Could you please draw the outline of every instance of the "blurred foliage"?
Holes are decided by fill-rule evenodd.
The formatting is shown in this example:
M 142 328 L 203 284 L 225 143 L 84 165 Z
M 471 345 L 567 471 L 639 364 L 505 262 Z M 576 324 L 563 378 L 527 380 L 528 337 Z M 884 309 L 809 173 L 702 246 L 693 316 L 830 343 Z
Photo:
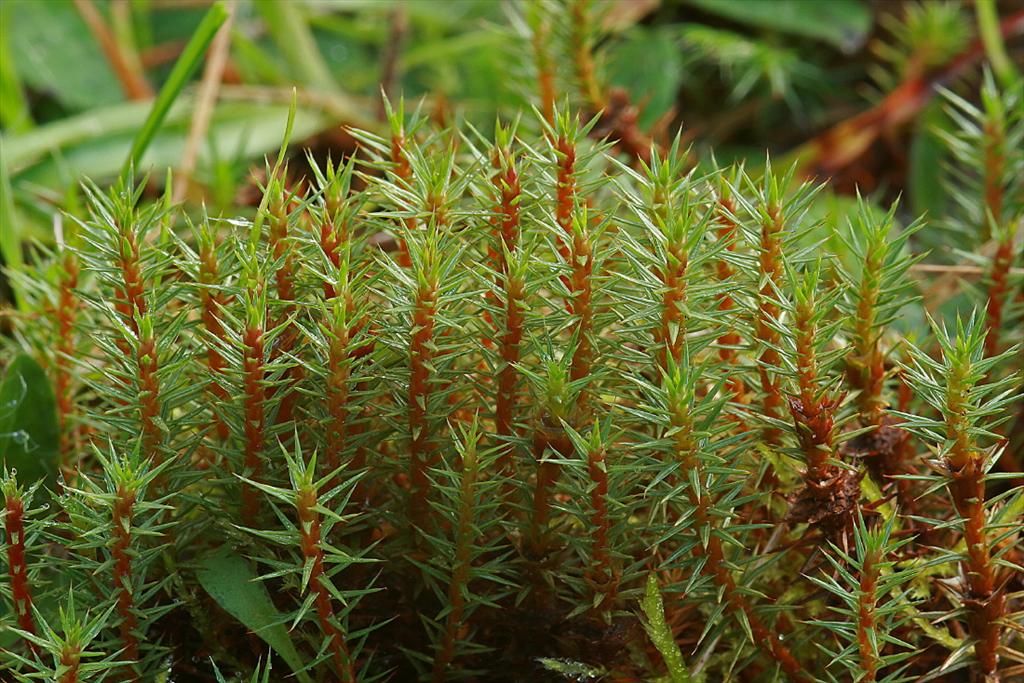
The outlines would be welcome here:
M 795 158 L 825 130 L 884 102 L 886 95 L 951 63 L 977 39 L 972 3 L 955 1 L 785 0 L 598 0 L 592 4 L 602 26 L 597 51 L 599 77 L 625 91 L 638 109 L 639 126 L 663 140 L 680 128 L 702 158 L 713 148 L 719 163 L 743 158 L 756 167 L 767 149 L 775 156 L 792 151 Z M 422 104 L 425 113 L 439 118 L 466 118 L 481 131 L 533 101 L 529 48 L 519 24 L 525 0 L 293 0 L 237 0 L 227 63 L 216 106 L 200 147 L 189 199 L 214 211 L 237 210 L 263 157 L 276 149 L 293 85 L 299 92 L 295 138 L 337 158 L 350 153 L 352 141 L 340 132 L 343 125 L 371 126 L 380 115 L 380 91 Z M 6 262 L 20 263 L 11 247 L 30 239 L 53 241 L 53 216 L 82 176 L 104 183 L 116 176 L 150 107 L 147 101 L 129 101 L 109 55 L 73 0 L 7 0 L 0 10 L 0 99 L 3 157 L 16 211 L 5 223 Z M 938 104 L 930 104 L 911 116 L 911 123 L 881 130 L 878 142 L 852 164 L 832 171 L 842 192 L 858 187 L 880 202 L 907 194 L 903 219 L 925 212 L 940 216 L 947 207 L 942 177 L 949 162 L 936 132 L 951 126 Z M 203 0 L 89 0 L 108 30 L 116 52 L 157 92 L 211 3 Z M 192 121 L 196 95 L 194 87 L 177 99 L 138 170 L 178 167 Z M 970 69 L 936 84 L 976 93 L 978 69 Z M 560 94 L 573 91 L 571 58 L 558 60 Z M 1000 0 L 996 10 L 1004 21 L 1024 11 L 1019 0 Z M 1022 51 L 1019 36 L 1009 35 L 1010 60 L 1020 63 Z M 561 0 L 541 0 L 534 4 L 554 6 Z M 927 246 L 942 245 L 943 238 L 929 239 Z

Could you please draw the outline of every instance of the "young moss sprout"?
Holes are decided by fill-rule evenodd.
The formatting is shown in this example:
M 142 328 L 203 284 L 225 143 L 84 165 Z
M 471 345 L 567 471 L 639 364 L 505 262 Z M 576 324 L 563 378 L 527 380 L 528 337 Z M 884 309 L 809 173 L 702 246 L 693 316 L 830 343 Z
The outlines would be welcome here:
M 990 255 L 990 259 L 982 259 L 988 275 L 982 303 L 986 307 L 988 331 L 986 353 L 994 356 L 1002 348 L 1001 337 L 1009 323 L 1005 315 L 1013 290 L 1009 272 L 1015 261 L 1020 263 L 1019 227 L 1024 217 L 1024 191 L 1017 180 L 1024 171 L 1024 82 L 1021 78 L 1005 89 L 998 88 L 991 73 L 986 72 L 980 95 L 980 107 L 955 94 L 944 92 L 948 114 L 956 125 L 955 130 L 938 132 L 956 161 L 949 174 L 947 189 L 954 205 L 952 229 L 975 235 L 982 252 Z M 995 243 L 992 249 L 986 243 L 990 240 Z
M 831 607 L 828 616 L 813 623 L 831 635 L 835 647 L 821 643 L 817 644 L 829 657 L 831 669 L 842 668 L 854 681 L 892 683 L 905 680 L 905 666 L 899 665 L 913 656 L 913 646 L 895 635 L 908 619 L 908 606 L 912 604 L 913 582 L 920 570 L 918 566 L 898 567 L 895 559 L 899 550 L 914 540 L 908 537 L 901 540 L 893 537 L 898 515 L 893 513 L 886 521 L 871 526 L 860 514 L 853 528 L 854 552 L 848 553 L 835 546 L 827 557 L 832 571 L 807 578 L 841 600 L 840 606 Z M 847 680 L 830 671 L 829 680 Z
M 503 564 L 508 551 L 503 537 L 494 533 L 503 521 L 500 512 L 503 503 L 497 494 L 504 483 L 498 478 L 487 476 L 495 468 L 498 450 L 481 448 L 482 436 L 479 419 L 475 417 L 466 425 L 453 424 L 452 449 L 443 454 L 431 474 L 432 484 L 440 495 L 434 507 L 448 533 L 430 537 L 431 551 L 426 560 L 418 563 L 429 588 L 445 606 L 436 617 L 422 615 L 433 642 L 434 657 L 422 656 L 422 661 L 430 667 L 429 679 L 437 683 L 469 677 L 470 673 L 460 666 L 460 659 L 489 651 L 474 641 L 472 631 L 477 612 L 492 609 L 508 590 Z
M 1019 390 L 1020 377 L 1013 375 L 990 381 L 985 380 L 993 368 L 1020 349 L 1011 349 L 999 356 L 985 356 L 986 329 L 983 317 L 975 312 L 967 321 L 958 317 L 952 334 L 932 321 L 932 328 L 943 355 L 937 361 L 917 347 L 911 347 L 911 363 L 904 367 L 909 384 L 940 416 L 936 418 L 901 413 L 904 427 L 935 447 L 937 456 L 929 482 L 934 488 L 946 487 L 958 515 L 955 526 L 963 535 L 965 551 L 950 553 L 950 558 L 958 560 L 962 571 L 952 589 L 961 605 L 968 630 L 974 645 L 975 665 L 989 677 L 997 677 L 1006 605 L 1007 566 L 1002 557 L 1008 548 L 998 542 L 1007 535 L 1019 533 L 1019 520 L 997 523 L 993 518 L 992 502 L 986 499 L 986 482 L 1003 446 L 992 431 L 1005 418 L 1000 416 Z M 956 666 L 968 666 L 966 649 L 954 653 Z
M 737 446 L 738 439 L 725 435 L 728 423 L 719 420 L 724 402 L 712 395 L 699 396 L 698 387 L 708 366 L 693 367 L 689 350 L 685 346 L 682 364 L 671 362 L 664 374 L 661 386 L 647 384 L 644 388 L 650 401 L 640 409 L 660 426 L 662 438 L 652 443 L 664 460 L 663 471 L 657 478 L 674 484 L 669 491 L 659 494 L 673 518 L 683 520 L 682 524 L 674 520 L 667 534 L 670 538 L 683 530 L 692 531 L 695 537 L 682 543 L 669 562 L 683 561 L 690 576 L 686 592 L 701 578 L 710 579 L 719 605 L 703 634 L 723 628 L 719 620 L 725 611 L 739 620 L 751 643 L 765 652 L 787 676 L 796 681 L 812 680 L 780 634 L 756 612 L 749 598 L 750 590 L 735 581 L 732 568 L 743 560 L 727 558 L 726 549 L 735 543 L 742 547 L 742 542 L 731 535 L 743 532 L 743 526 L 726 524 L 735 514 L 734 501 L 743 483 L 732 479 L 732 472 L 722 464 L 724 452 Z M 686 559 L 682 552 L 687 550 L 692 557 Z
M 850 527 L 851 517 L 859 497 L 859 476 L 841 462 L 839 446 L 841 421 L 839 410 L 845 398 L 837 389 L 840 378 L 836 369 L 843 351 L 828 350 L 828 346 L 843 322 L 839 319 L 829 320 L 842 293 L 840 289 L 821 292 L 821 262 L 819 261 L 799 272 L 787 267 L 785 288 L 777 290 L 779 319 L 768 323 L 778 337 L 781 365 L 771 371 L 777 376 L 788 378 L 787 401 L 799 452 L 805 467 L 802 473 L 805 489 L 794 497 L 787 519 L 820 527 L 826 536 L 833 536 Z M 784 318 L 788 325 L 779 324 Z
M 66 495 L 61 501 L 66 517 L 58 526 L 62 533 L 74 539 L 67 547 L 71 554 L 62 560 L 62 570 L 77 585 L 92 585 L 101 597 L 94 608 L 109 613 L 104 623 L 108 630 L 112 622 L 116 625 L 115 646 L 107 652 L 117 652 L 118 675 L 127 680 L 143 680 L 153 672 L 166 652 L 162 646 L 147 636 L 151 625 L 167 613 L 170 607 L 157 599 L 166 586 L 166 578 L 156 579 L 154 567 L 165 549 L 164 541 L 176 522 L 167 520 L 169 506 L 156 496 L 157 482 L 173 463 L 170 459 L 155 467 L 152 458 L 145 458 L 141 437 L 129 452 L 121 452 L 111 443 L 104 450 L 94 447 L 94 457 L 102 468 L 102 477 L 97 480 L 82 473 L 76 488 L 66 487 Z M 91 529 L 91 534 L 80 534 L 79 529 Z
M 884 338 L 885 332 L 913 296 L 907 270 L 920 258 L 909 255 L 908 241 L 924 224 L 919 221 L 896 233 L 895 224 L 896 204 L 883 216 L 874 215 L 867 201 L 858 197 L 857 215 L 850 221 L 849 249 L 856 259 L 852 271 L 842 269 L 845 291 L 840 307 L 849 322 L 844 327 L 850 336 L 850 349 L 845 361 L 846 380 L 856 391 L 853 397 L 857 410 L 859 424 L 865 431 L 847 443 L 847 450 L 865 459 L 869 472 L 880 484 L 887 485 L 891 477 L 906 473 L 907 464 L 902 461 L 907 435 L 887 412 L 893 404 L 892 388 L 887 386 L 895 372 L 887 361 L 889 340 Z M 896 485 L 901 505 L 908 510 L 913 506 L 906 480 L 897 480 Z
M 102 680 L 107 677 L 111 669 L 117 665 L 116 656 L 109 654 L 105 655 L 94 648 L 115 609 L 113 604 L 104 612 L 79 616 L 75 601 L 75 589 L 72 585 L 58 610 L 57 628 L 48 623 L 42 623 L 39 634 L 22 634 L 32 645 L 38 656 L 31 658 L 14 655 L 25 667 L 29 679 L 49 680 L 55 683 L 85 683 Z
M 778 349 L 782 333 L 774 323 L 779 318 L 780 312 L 776 293 L 784 288 L 786 263 L 799 264 L 803 259 L 802 237 L 809 229 L 805 214 L 818 189 L 805 184 L 792 191 L 794 168 L 781 176 L 775 174 L 769 161 L 760 182 L 743 173 L 743 183 L 754 198 L 752 202 L 744 192 L 735 192 L 736 202 L 751 220 L 742 222 L 744 235 L 756 258 L 753 341 L 760 388 L 760 419 L 764 422 L 763 437 L 767 444 L 777 446 L 781 440 L 782 410 L 786 403 L 780 377 L 772 370 L 779 367 L 781 360 Z
M 273 486 L 242 477 L 246 485 L 266 494 L 279 520 L 287 519 L 278 508 L 279 503 L 293 510 L 297 520 L 288 522 L 283 530 L 265 531 L 246 529 L 259 540 L 288 548 L 296 560 L 267 562 L 274 576 L 290 576 L 300 583 L 300 591 L 306 598 L 292 620 L 294 625 L 311 618 L 319 629 L 318 657 L 311 666 L 323 659 L 329 659 L 333 678 L 344 683 L 352 683 L 363 678 L 357 677 L 362 632 L 348 633 L 347 616 L 358 598 L 335 587 L 334 580 L 339 572 L 362 559 L 332 546 L 326 540 L 335 525 L 348 523 L 344 514 L 356 477 L 347 478 L 344 484 L 324 491 L 329 481 L 337 477 L 338 472 L 333 471 L 323 478 L 317 478 L 316 454 L 305 460 L 297 433 L 292 440 L 296 449 L 294 455 L 279 443 L 280 454 L 286 464 L 290 485 L 286 487 Z

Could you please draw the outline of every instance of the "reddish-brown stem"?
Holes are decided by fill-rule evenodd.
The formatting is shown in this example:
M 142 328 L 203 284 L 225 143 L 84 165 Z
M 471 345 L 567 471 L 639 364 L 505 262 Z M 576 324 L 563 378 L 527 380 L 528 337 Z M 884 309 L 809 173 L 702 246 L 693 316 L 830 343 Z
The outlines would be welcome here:
M 411 436 L 410 447 L 410 482 L 411 486 L 410 515 L 415 524 L 421 528 L 425 528 L 428 513 L 427 498 L 429 483 L 428 471 L 433 464 L 435 455 L 430 425 L 428 423 L 428 407 L 433 389 L 431 378 L 434 355 L 434 330 L 437 300 L 437 284 L 431 276 L 427 276 L 421 283 L 416 293 L 410 344 L 410 379 L 408 391 L 408 424 Z
M 273 218 L 270 225 L 269 242 L 273 257 L 279 264 L 275 274 L 276 287 L 278 299 L 287 304 L 281 314 L 281 323 L 294 311 L 294 302 L 295 255 L 294 242 L 289 233 L 289 212 L 281 200 L 271 211 Z M 300 365 L 294 364 L 286 370 L 280 390 L 284 394 L 279 404 L 276 419 L 277 423 L 285 423 L 292 419 L 297 394 L 293 386 L 301 380 L 303 372 Z M 297 341 L 298 329 L 290 325 L 281 335 L 273 351 L 274 360 L 287 355 Z
M 226 304 L 226 297 L 214 288 L 220 284 L 219 264 L 213 240 L 202 240 L 200 247 L 199 295 L 202 311 L 202 320 L 208 333 L 218 339 L 225 340 L 225 332 L 220 320 L 221 308 Z M 207 363 L 212 379 L 208 387 L 212 398 L 215 402 L 223 402 L 228 400 L 227 390 L 215 380 L 223 373 L 226 363 L 215 344 L 211 343 L 207 349 Z M 218 438 L 223 441 L 229 437 L 228 424 L 214 411 L 212 421 Z
M 980 457 L 974 457 L 962 468 L 951 471 L 953 480 L 951 489 L 957 513 L 965 519 L 964 538 L 967 548 L 967 556 L 963 569 L 967 577 L 966 591 L 963 600 L 968 613 L 968 625 L 971 635 L 977 639 L 975 647 L 976 655 L 983 670 L 987 675 L 997 672 L 1001 629 L 1000 622 L 1004 615 L 1005 595 L 1001 587 L 997 587 L 995 566 L 990 555 L 989 543 L 986 532 L 985 491 L 983 464 Z
M 496 434 L 501 438 L 509 438 L 515 435 L 515 420 L 518 403 L 518 373 L 515 366 L 520 361 L 520 346 L 523 334 L 524 322 L 525 283 L 521 277 L 506 273 L 505 282 L 505 325 L 501 335 L 499 352 L 503 363 L 498 375 L 495 421 Z M 514 450 L 511 444 L 504 444 L 498 464 L 500 470 L 509 477 L 514 474 Z
M 264 384 L 264 352 L 263 327 L 258 323 L 249 323 L 243 334 L 243 369 L 244 411 L 245 425 L 244 464 L 248 477 L 258 482 L 262 472 L 265 431 L 265 413 L 266 391 Z M 252 526 L 260 508 L 260 497 L 254 487 L 246 486 L 242 492 L 242 523 Z
M 515 253 L 519 243 L 521 186 L 511 150 L 496 147 L 492 155 L 492 165 L 496 171 L 492 179 L 497 202 L 492 222 L 495 227 L 495 244 L 488 249 L 497 274 L 498 286 L 503 290 L 504 302 L 503 326 L 498 330 L 499 348 L 502 364 L 498 372 L 495 414 L 495 429 L 499 439 L 507 439 L 515 434 L 515 415 L 518 399 L 517 393 L 518 375 L 515 365 L 519 362 L 524 323 L 525 283 L 522 277 L 510 271 L 505 255 Z M 511 477 L 514 472 L 513 446 L 504 442 L 497 466 L 504 475 Z
M 33 605 L 32 594 L 28 578 L 28 568 L 26 559 L 24 517 L 24 500 L 15 492 L 7 492 L 5 496 L 5 508 L 4 523 L 6 535 L 9 586 L 16 620 L 19 629 L 30 634 L 36 634 L 32 610 Z M 37 646 L 29 640 L 25 639 L 26 646 L 33 652 L 37 651 Z
M 984 146 L 984 204 L 987 214 L 982 216 L 981 235 L 981 242 L 987 241 L 991 236 L 991 229 L 988 214 L 991 214 L 996 226 L 1000 226 L 1002 222 L 1004 191 L 1003 181 L 1006 159 L 1004 151 L 1005 141 L 1005 135 L 1002 127 L 994 121 L 990 121 L 985 124 L 983 132 L 985 141 Z
M 412 169 L 406 152 L 407 140 L 404 128 L 392 134 L 390 141 L 390 158 L 393 173 L 404 183 L 409 183 L 412 177 Z M 400 237 L 397 241 L 399 246 L 398 263 L 403 267 L 409 268 L 412 264 L 407 242 Z M 404 222 L 407 229 L 411 230 L 416 227 L 416 218 L 408 217 Z
M 877 622 L 876 607 L 876 591 L 879 574 L 878 564 L 880 559 L 877 552 L 872 551 L 867 554 L 862 563 L 860 577 L 860 590 L 858 598 L 858 610 L 857 633 L 861 668 L 864 673 L 860 680 L 869 683 L 874 682 L 881 664 L 879 656 L 872 644 L 871 633 L 875 631 Z M 879 641 L 878 648 L 883 645 Z
M 948 441 L 952 443 L 945 458 L 952 479 L 950 490 L 957 513 L 964 521 L 964 539 L 968 555 L 962 563 L 962 570 L 967 579 L 962 599 L 967 611 L 968 630 L 976 640 L 975 648 L 976 656 L 984 674 L 994 674 L 997 670 L 1001 627 L 1000 622 L 1004 615 L 1005 595 L 1001 586 L 997 586 L 996 569 L 991 557 L 989 540 L 986 531 L 984 454 L 978 450 L 970 429 L 968 391 L 964 374 L 958 370 L 948 381 L 946 428 Z
M 152 457 L 155 464 L 162 462 L 162 454 L 159 449 L 164 435 L 159 426 L 161 410 L 161 399 L 159 383 L 157 375 L 159 367 L 156 342 L 153 336 L 152 324 L 143 324 L 136 355 L 139 373 L 139 392 L 138 396 L 143 444 L 148 456 Z
M 301 551 L 305 560 L 311 567 L 309 575 L 308 586 L 315 596 L 314 602 L 321 631 L 328 640 L 327 648 L 331 655 L 335 675 L 340 682 L 348 683 L 356 680 L 350 653 L 344 635 L 335 622 L 335 611 L 330 590 L 326 583 L 324 553 L 321 541 L 321 518 L 316 509 L 317 503 L 317 490 L 312 487 L 304 487 L 299 490 L 297 497 Z
M 1014 233 L 1013 229 L 1007 229 L 1004 237 L 999 243 L 991 267 L 987 306 L 986 310 L 987 320 L 987 330 L 985 342 L 985 352 L 988 357 L 999 353 L 1001 328 L 1003 323 L 1004 309 L 1009 288 L 1009 272 L 1013 262 Z
M 685 332 L 685 320 L 682 308 L 685 304 L 687 293 L 687 281 L 688 255 L 685 249 L 685 244 L 677 243 L 667 246 L 666 264 L 655 266 L 655 275 L 662 282 L 663 288 L 660 325 L 654 330 L 654 340 L 657 351 L 659 365 L 663 368 L 668 368 L 670 358 L 677 363 L 681 361 Z
M 778 379 L 769 367 L 779 367 L 780 359 L 777 350 L 780 335 L 770 324 L 780 315 L 775 299 L 775 289 L 778 285 L 783 268 L 782 237 L 784 221 L 780 207 L 771 204 L 768 208 L 768 219 L 762 222 L 758 261 L 759 279 L 764 282 L 759 292 L 754 334 L 756 341 L 764 345 L 760 353 L 758 370 L 762 393 L 762 408 L 766 417 L 778 419 L 784 402 Z M 780 436 L 778 428 L 766 426 L 763 431 L 764 440 L 770 445 L 778 445 Z
M 115 294 L 116 301 L 115 308 L 125 319 L 126 324 L 132 332 L 138 335 L 139 331 L 138 321 L 149 312 L 145 296 L 145 285 L 143 281 L 139 247 L 136 237 L 130 227 L 121 228 L 119 239 L 119 248 L 118 265 L 122 274 L 123 289 L 119 289 Z M 127 353 L 128 347 L 124 342 L 121 349 Z
M 576 151 L 574 143 L 565 136 L 560 136 L 555 145 L 557 169 L 555 218 L 560 231 L 559 251 L 562 257 L 571 267 L 571 275 L 561 278 L 568 290 L 567 310 L 577 319 L 577 346 L 573 356 L 570 376 L 573 382 L 589 375 L 593 354 L 591 336 L 593 324 L 592 293 L 593 255 L 588 226 L 582 221 L 574 221 L 577 207 Z M 584 403 L 585 397 L 581 394 L 579 402 Z
M 337 469 L 341 464 L 341 455 L 346 449 L 349 433 L 349 384 L 351 373 L 352 358 L 350 354 L 351 330 L 348 316 L 352 309 L 351 297 L 346 292 L 345 301 L 335 302 L 335 306 L 345 306 L 347 310 L 343 312 L 337 310 L 331 323 L 327 368 L 326 391 L 326 402 L 328 415 L 327 436 L 327 450 L 325 454 L 325 464 L 329 472 Z
M 120 637 L 123 650 L 121 658 L 129 662 L 132 670 L 130 678 L 137 679 L 133 664 L 139 660 L 139 642 L 136 634 L 137 620 L 134 610 L 134 588 L 132 584 L 132 563 L 131 558 L 132 524 L 136 498 L 136 491 L 120 485 L 117 490 L 112 511 L 112 531 L 114 542 L 111 551 L 113 563 L 113 578 L 116 597 L 116 610 L 120 620 Z
M 493 185 L 497 203 L 494 210 L 495 215 L 491 222 L 495 227 L 496 239 L 495 244 L 489 247 L 489 254 L 499 275 L 508 273 L 508 265 L 505 261 L 505 252 L 514 253 L 518 245 L 520 226 L 520 205 L 521 187 L 519 177 L 511 151 L 507 149 L 495 148 L 492 157 L 492 165 L 496 172 L 491 181 Z
M 319 243 L 324 253 L 335 268 L 341 266 L 341 247 L 350 240 L 349 227 L 346 220 L 340 216 L 340 210 L 339 201 L 330 197 L 326 198 L 327 206 L 327 219 L 320 223 L 319 238 Z M 325 279 L 323 286 L 325 299 L 333 299 L 336 295 L 335 283 Z
M 63 672 L 58 680 L 58 683 L 78 683 L 79 679 L 79 670 L 82 651 L 82 647 L 76 642 L 66 642 L 61 651 L 60 658 L 60 662 Z
M 607 612 L 610 608 L 618 589 L 618 577 L 613 566 L 609 545 L 610 521 L 607 505 L 609 487 L 605 447 L 599 446 L 590 450 L 588 454 L 588 472 L 592 485 L 590 494 L 592 539 L 592 567 L 588 568 L 587 580 L 596 592 L 603 596 L 600 603 L 601 610 Z
M 839 401 L 820 396 L 819 375 L 815 342 L 817 331 L 812 319 L 815 314 L 813 298 L 795 304 L 793 318 L 795 346 L 795 362 L 799 395 L 788 400 L 797 431 L 797 435 L 807 463 L 805 479 L 809 486 L 817 487 L 832 477 L 834 467 L 827 461 L 835 455 L 834 430 L 834 409 Z
M 463 455 L 463 470 L 460 485 L 460 502 L 456 533 L 456 544 L 453 570 L 448 592 L 450 606 L 440 647 L 435 657 L 433 669 L 433 680 L 438 683 L 448 680 L 447 675 L 449 666 L 454 659 L 455 649 L 464 618 L 466 589 L 469 582 L 472 560 L 474 488 L 476 484 L 477 470 L 476 451 L 470 446 Z
M 576 329 L 577 345 L 573 355 L 570 371 L 570 381 L 577 381 L 586 377 L 590 374 L 593 357 L 593 347 L 591 337 L 593 330 L 593 308 L 592 304 L 593 286 L 592 280 L 593 270 L 593 257 L 588 228 L 581 223 L 573 230 L 571 251 L 572 269 L 569 309 L 571 314 L 577 319 Z M 582 391 L 577 401 L 580 406 L 585 404 L 586 394 Z
M 573 216 L 575 212 L 577 186 L 576 179 L 576 148 L 572 141 L 561 135 L 555 145 L 556 163 L 557 165 L 555 215 L 557 225 L 560 229 L 559 242 L 559 252 L 567 262 L 571 255 L 569 241 L 573 234 Z
M 78 300 L 74 291 L 78 285 L 79 267 L 78 258 L 69 250 L 64 255 L 60 277 L 58 300 L 54 313 L 57 327 L 56 354 L 54 365 L 54 388 L 60 433 L 60 465 L 66 480 L 71 482 L 76 473 L 74 462 L 77 438 L 72 423 L 75 410 L 72 376 L 69 364 L 74 357 L 76 348 L 74 327 L 78 311 Z
M 854 321 L 854 356 L 852 360 L 851 384 L 860 391 L 857 399 L 862 425 L 881 426 L 886 405 L 883 395 L 885 378 L 884 355 L 881 351 L 876 326 L 876 308 L 880 292 L 880 281 L 883 264 L 881 251 L 872 245 L 865 260 L 861 282 L 858 289 L 858 303 Z
M 293 286 L 295 270 L 295 257 L 289 233 L 289 211 L 282 196 L 274 200 L 270 213 L 272 218 L 268 235 L 270 248 L 273 259 L 278 265 L 275 275 L 275 280 L 278 298 L 282 301 L 289 302 L 294 300 Z
M 562 458 L 572 457 L 573 449 L 571 442 L 560 425 L 554 425 L 550 419 L 542 419 L 533 436 L 533 453 L 538 465 L 532 504 L 532 516 L 529 537 L 530 545 L 534 558 L 539 560 L 546 555 L 548 544 L 548 524 L 550 516 L 552 490 L 558 478 L 559 465 L 550 459 L 543 459 L 549 449 Z

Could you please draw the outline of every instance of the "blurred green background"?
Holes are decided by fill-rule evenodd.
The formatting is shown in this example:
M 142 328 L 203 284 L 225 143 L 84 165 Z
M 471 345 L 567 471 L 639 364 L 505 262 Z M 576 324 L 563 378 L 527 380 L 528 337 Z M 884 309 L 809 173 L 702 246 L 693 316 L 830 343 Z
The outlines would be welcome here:
M 801 159 L 808 174 L 830 175 L 838 192 L 848 194 L 857 187 L 883 202 L 903 193 L 906 214 L 944 213 L 942 150 L 936 133 L 948 124 L 931 94 L 938 85 L 976 94 L 987 52 L 977 37 L 980 13 L 974 3 L 949 0 L 598 0 L 592 3 L 601 36 L 595 46 L 600 77 L 609 88 L 622 88 L 639 111 L 640 126 L 662 141 L 680 130 L 703 158 L 713 149 L 719 162 L 739 158 L 762 164 L 766 149 L 787 161 Z M 241 0 L 226 3 L 232 15 L 211 121 L 202 128 L 195 164 L 182 160 L 195 112 L 197 82 L 180 93 L 138 168 L 155 171 L 151 186 L 158 193 L 166 168 L 187 167 L 188 191 L 180 197 L 217 213 L 251 203 L 253 173 L 279 145 L 293 86 L 297 89 L 296 143 L 340 158 L 353 150 L 343 125 L 380 126 L 382 90 L 421 105 L 438 120 L 466 120 L 487 131 L 497 115 L 510 115 L 534 100 L 530 47 L 522 18 L 530 3 L 510 0 Z M 102 183 L 116 177 L 161 85 L 210 6 L 207 0 L 6 0 L 0 4 L 0 111 L 4 194 L 3 251 L 9 262 L 28 240 L 53 241 L 54 214 L 60 209 L 77 210 L 76 184 L 85 176 Z M 981 0 L 1004 29 L 1002 34 L 1012 63 L 1020 64 L 1023 2 Z M 558 58 L 559 91 L 573 96 L 571 59 Z M 894 113 L 897 105 L 907 105 L 891 121 L 856 127 L 864 112 Z M 891 100 L 910 84 L 922 84 L 926 95 L 909 102 Z M 839 127 L 838 148 L 828 129 Z M 201 64 L 191 79 L 202 79 Z

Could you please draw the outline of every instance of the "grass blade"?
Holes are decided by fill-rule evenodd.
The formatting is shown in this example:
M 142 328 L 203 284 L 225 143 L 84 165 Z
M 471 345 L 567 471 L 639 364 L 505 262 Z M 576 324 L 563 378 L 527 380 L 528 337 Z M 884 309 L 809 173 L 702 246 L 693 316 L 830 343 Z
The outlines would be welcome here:
M 192 36 L 153 103 L 148 117 L 134 139 L 130 152 L 122 170 L 121 176 L 124 181 L 136 166 L 158 130 L 171 107 L 200 63 L 207 48 L 228 16 L 228 12 L 222 3 L 218 2 L 211 7 Z

